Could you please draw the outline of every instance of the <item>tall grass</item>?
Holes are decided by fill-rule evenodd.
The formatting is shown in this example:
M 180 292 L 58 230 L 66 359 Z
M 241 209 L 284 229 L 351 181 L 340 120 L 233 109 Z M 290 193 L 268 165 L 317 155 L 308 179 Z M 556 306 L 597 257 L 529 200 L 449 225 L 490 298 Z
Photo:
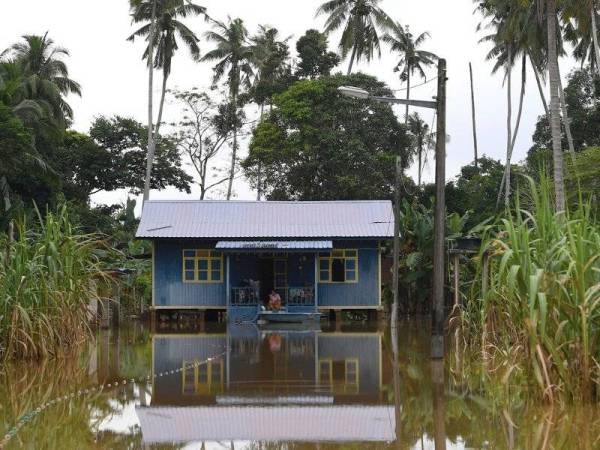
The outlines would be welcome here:
M 94 280 L 101 273 L 99 261 L 94 252 L 102 245 L 95 235 L 81 235 L 71 224 L 66 206 L 62 206 L 55 212 L 49 212 L 43 217 L 38 213 L 38 223 L 29 229 L 24 219 L 17 226 L 17 238 L 0 257 L 0 344 L 3 358 L 39 358 L 54 355 L 63 350 L 69 349 L 90 334 L 88 304 L 97 297 Z
M 552 402 L 558 397 L 593 398 L 600 383 L 599 357 L 600 305 L 600 231 L 587 203 L 579 201 L 575 209 L 565 214 L 554 213 L 551 182 L 545 177 L 537 184 L 528 178 L 527 191 L 516 200 L 514 208 L 491 229 L 484 246 L 490 253 L 490 284 L 487 293 L 476 292 L 463 311 L 463 321 L 469 346 L 477 351 L 491 368 L 504 367 L 504 381 L 519 379 L 531 380 L 540 395 Z

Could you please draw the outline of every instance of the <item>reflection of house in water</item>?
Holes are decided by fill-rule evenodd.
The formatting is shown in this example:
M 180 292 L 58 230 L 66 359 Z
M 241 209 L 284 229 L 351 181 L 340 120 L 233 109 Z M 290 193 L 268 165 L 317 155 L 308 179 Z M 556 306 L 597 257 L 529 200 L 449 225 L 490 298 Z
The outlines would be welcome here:
M 182 372 L 155 380 L 151 406 L 137 408 L 145 443 L 226 440 L 353 441 L 394 441 L 394 407 L 382 401 L 382 378 L 381 333 L 267 332 L 252 327 L 231 327 L 228 334 L 216 335 L 155 336 L 153 343 L 153 364 L 155 373 L 183 368 Z

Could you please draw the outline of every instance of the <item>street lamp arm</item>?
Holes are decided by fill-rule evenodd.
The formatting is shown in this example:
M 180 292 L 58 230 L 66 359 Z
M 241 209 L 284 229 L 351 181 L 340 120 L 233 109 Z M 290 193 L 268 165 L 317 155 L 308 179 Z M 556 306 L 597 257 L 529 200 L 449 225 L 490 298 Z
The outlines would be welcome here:
M 398 104 L 433 109 L 437 109 L 437 101 L 425 101 L 419 100 L 401 99 L 393 97 L 388 97 L 374 96 L 364 89 L 352 86 L 342 86 L 337 89 L 342 95 L 355 98 L 366 100 L 368 99 L 383 103 Z
M 376 101 L 395 104 L 407 105 L 411 106 L 427 108 L 432 109 L 437 109 L 437 102 L 433 101 L 413 100 L 400 99 L 392 97 L 385 97 L 371 96 L 368 98 Z

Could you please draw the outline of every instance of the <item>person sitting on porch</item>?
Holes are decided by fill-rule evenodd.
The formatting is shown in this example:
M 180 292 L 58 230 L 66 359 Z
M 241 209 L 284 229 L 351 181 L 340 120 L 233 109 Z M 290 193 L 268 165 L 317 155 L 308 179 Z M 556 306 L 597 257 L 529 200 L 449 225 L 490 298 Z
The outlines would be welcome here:
M 278 311 L 280 310 L 282 305 L 282 301 L 280 296 L 276 291 L 272 290 L 268 297 L 268 308 L 273 311 Z

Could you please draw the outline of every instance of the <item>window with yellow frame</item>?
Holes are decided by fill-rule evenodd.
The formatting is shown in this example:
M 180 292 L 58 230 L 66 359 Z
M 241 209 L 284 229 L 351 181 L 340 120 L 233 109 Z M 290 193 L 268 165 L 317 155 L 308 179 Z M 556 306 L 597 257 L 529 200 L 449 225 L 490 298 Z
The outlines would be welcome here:
M 183 282 L 188 283 L 223 283 L 223 256 L 221 252 L 209 250 L 191 249 L 183 249 Z
M 321 253 L 319 259 L 319 281 L 322 283 L 354 283 L 358 282 L 358 250 L 354 249 L 336 249 L 328 253 Z

